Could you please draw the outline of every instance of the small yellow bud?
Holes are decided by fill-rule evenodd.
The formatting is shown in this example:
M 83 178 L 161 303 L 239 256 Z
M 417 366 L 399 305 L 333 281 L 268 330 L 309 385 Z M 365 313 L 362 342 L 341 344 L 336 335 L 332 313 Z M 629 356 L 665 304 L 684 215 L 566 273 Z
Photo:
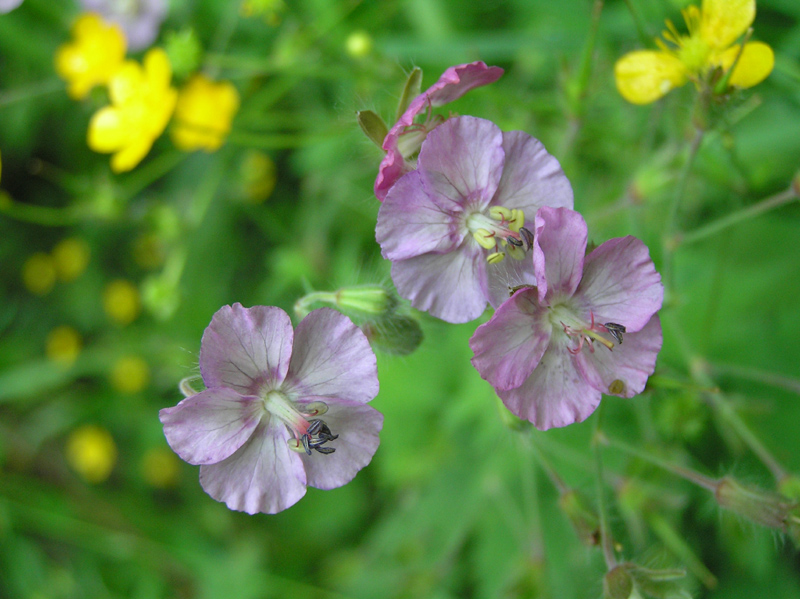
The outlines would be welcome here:
M 131 394 L 136 393 L 146 388 L 150 380 L 150 370 L 147 362 L 138 356 L 124 356 L 116 361 L 113 366 L 110 375 L 110 381 L 112 386 L 118 391 L 122 393 Z
M 89 483 L 98 483 L 107 479 L 111 472 L 117 460 L 117 449 L 113 439 L 108 431 L 96 425 L 85 425 L 71 432 L 66 445 L 66 458 L 68 465 Z
M 79 238 L 68 238 L 59 242 L 54 248 L 52 254 L 55 266 L 56 275 L 61 281 L 68 282 L 75 280 L 84 272 L 89 262 L 90 254 L 90 249 L 88 244 L 83 240 Z
M 31 293 L 41 296 L 45 295 L 51 291 L 55 283 L 56 277 L 56 269 L 54 260 L 51 256 L 42 252 L 37 252 L 30 256 L 23 265 L 22 272 L 22 277 L 24 285 Z
M 140 298 L 138 289 L 131 283 L 126 280 L 119 279 L 111 282 L 106 287 L 103 293 L 103 307 L 107 315 L 113 320 L 121 325 L 126 325 L 131 323 L 138 315 L 140 311 Z
M 47 336 L 46 341 L 45 352 L 48 359 L 62 366 L 71 366 L 76 360 L 80 352 L 82 344 L 81 337 L 77 331 L 71 327 L 63 325 L 52 330 Z
M 345 46 L 347 54 L 354 58 L 362 58 L 368 55 L 372 51 L 373 43 L 371 36 L 366 32 L 361 30 L 351 33 L 347 38 Z

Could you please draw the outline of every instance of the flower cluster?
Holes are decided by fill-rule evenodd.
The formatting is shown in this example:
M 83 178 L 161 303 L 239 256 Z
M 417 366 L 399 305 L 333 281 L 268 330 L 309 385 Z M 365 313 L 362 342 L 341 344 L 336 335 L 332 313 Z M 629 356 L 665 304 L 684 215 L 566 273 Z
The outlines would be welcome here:
M 107 86 L 110 104 L 95 113 L 90 122 L 87 138 L 88 147 L 98 152 L 112 154 L 111 169 L 117 173 L 129 171 L 138 165 L 164 131 L 174 114 L 175 126 L 172 132 L 173 141 L 178 148 L 185 151 L 197 150 L 214 151 L 224 143 L 239 105 L 238 91 L 228 82 L 215 83 L 200 73 L 193 75 L 179 92 L 172 85 L 172 66 L 166 51 L 154 47 L 145 54 L 142 64 L 125 58 L 126 48 L 139 49 L 147 46 L 155 39 L 160 23 L 165 18 L 166 4 L 161 0 L 149 0 L 138 3 L 110 3 L 103 0 L 84 0 L 85 7 L 102 13 L 89 12 L 79 17 L 72 28 L 73 40 L 61 46 L 56 53 L 55 62 L 56 71 L 68 84 L 68 94 L 75 99 L 84 99 L 94 86 Z
M 643 390 L 662 344 L 658 316 L 664 291 L 645 244 L 632 237 L 611 239 L 586 255 L 588 233 L 585 221 L 573 208 L 573 191 L 557 160 L 547 152 L 541 142 L 521 131 L 503 132 L 491 121 L 469 116 L 454 116 L 444 121 L 412 126 L 413 117 L 426 107 L 454 98 L 472 88 L 495 80 L 496 72 L 481 62 L 449 68 L 438 83 L 412 101 L 400 122 L 388 131 L 382 147 L 387 151 L 376 184 L 376 195 L 381 202 L 375 235 L 384 257 L 392 261 L 392 277 L 399 293 L 415 307 L 451 323 L 469 322 L 482 314 L 488 302 L 496 310 L 489 321 L 479 327 L 470 341 L 475 369 L 492 385 L 511 412 L 543 430 L 582 421 L 595 410 L 603 393 L 629 398 Z M 414 141 L 403 150 L 403 135 Z
M 727 86 L 735 88 L 749 88 L 763 81 L 772 71 L 774 64 L 774 54 L 770 46 L 762 42 L 735 43 L 747 32 L 755 17 L 756 9 L 755 0 L 703 0 L 701 8 L 691 5 L 682 12 L 690 35 L 681 35 L 671 22 L 667 20 L 667 30 L 662 34 L 665 41 L 655 40 L 660 50 L 640 50 L 628 53 L 617 61 L 615 68 L 616 85 L 621 95 L 631 103 L 644 104 L 656 101 L 672 89 L 683 85 L 691 79 L 699 87 L 714 88 L 723 75 L 728 75 Z

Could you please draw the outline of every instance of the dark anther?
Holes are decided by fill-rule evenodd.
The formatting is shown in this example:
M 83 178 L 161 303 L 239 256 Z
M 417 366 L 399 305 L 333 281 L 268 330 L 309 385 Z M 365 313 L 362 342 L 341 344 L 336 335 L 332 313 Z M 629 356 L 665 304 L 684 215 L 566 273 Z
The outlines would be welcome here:
M 526 251 L 531 249 L 533 245 L 534 237 L 532 232 L 528 229 L 524 227 L 520 227 L 519 232 L 521 237 L 525 243 L 526 247 Z
M 508 243 L 516 247 L 521 247 L 523 246 L 523 242 L 515 237 L 509 236 L 506 239 Z
M 626 333 L 626 327 L 622 325 L 613 322 L 603 323 L 607 330 L 614 338 L 621 345 L 623 341 L 623 334 Z
M 337 439 L 340 435 L 334 435 L 331 430 L 325 422 L 318 419 L 310 420 L 306 433 L 300 439 L 307 454 L 311 456 L 311 448 L 322 454 L 328 455 L 335 452 L 335 448 L 329 447 L 324 447 L 325 443 Z

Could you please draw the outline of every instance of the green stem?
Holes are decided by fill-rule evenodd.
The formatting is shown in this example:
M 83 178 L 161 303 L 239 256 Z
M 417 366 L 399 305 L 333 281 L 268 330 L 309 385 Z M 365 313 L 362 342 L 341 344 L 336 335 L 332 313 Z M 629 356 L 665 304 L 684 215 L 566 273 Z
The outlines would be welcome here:
M 16 220 L 27 222 L 42 226 L 54 227 L 69 226 L 81 221 L 91 213 L 83 205 L 75 205 L 62 208 L 25 204 L 14 201 L 5 191 L 0 191 L 0 213 Z
M 619 440 L 609 438 L 602 433 L 599 433 L 600 436 L 597 443 L 603 443 L 625 452 L 633 456 L 651 463 L 663 469 L 689 481 L 713 493 L 714 493 L 717 487 L 717 481 L 693 470 L 676 465 L 657 456 L 651 454 Z
M 561 495 L 568 493 L 570 489 L 556 471 L 552 464 L 542 451 L 538 444 L 538 442 L 534 437 L 537 433 L 533 430 L 527 438 L 530 442 L 530 446 L 536 458 L 548 477 Z
M 228 3 L 224 16 L 215 31 L 213 40 L 209 49 L 209 53 L 222 53 L 227 46 L 236 28 L 239 18 L 241 7 L 241 0 Z M 208 75 L 212 79 L 217 79 L 219 68 L 218 65 L 206 63 L 205 69 Z
M 654 36 L 646 29 L 644 22 L 638 9 L 631 0 L 624 0 L 633 18 L 641 44 L 649 47 Z
M 337 299 L 337 292 L 316 291 L 308 294 L 296 301 L 294 305 L 294 311 L 298 318 L 302 319 L 311 311 L 310 306 L 316 302 L 321 302 L 336 305 Z
M 0 108 L 19 102 L 26 102 L 41 96 L 47 95 L 64 89 L 64 83 L 59 79 L 48 79 L 48 80 L 32 83 L 22 87 L 0 93 Z
M 675 241 L 681 246 L 697 242 L 713 235 L 727 228 L 746 220 L 749 220 L 763 213 L 786 204 L 799 197 L 791 186 L 786 190 L 748 207 L 710 223 L 691 232 L 682 235 Z
M 190 155 L 190 153 L 172 150 L 162 153 L 147 162 L 128 175 L 123 181 L 120 196 L 121 201 L 126 202 L 153 183 L 171 171 Z
M 761 370 L 742 366 L 723 364 L 711 364 L 711 369 L 717 373 L 736 377 L 769 385 L 787 390 L 800 395 L 800 380 Z
M 610 572 L 617 566 L 617 562 L 613 546 L 613 542 L 608 527 L 608 523 L 607 508 L 605 498 L 605 491 L 602 460 L 600 444 L 600 440 L 603 436 L 600 426 L 602 418 L 602 402 L 595 420 L 593 439 L 592 443 L 595 460 L 596 488 L 598 500 L 598 509 L 600 521 L 599 528 L 603 553 L 607 568 Z

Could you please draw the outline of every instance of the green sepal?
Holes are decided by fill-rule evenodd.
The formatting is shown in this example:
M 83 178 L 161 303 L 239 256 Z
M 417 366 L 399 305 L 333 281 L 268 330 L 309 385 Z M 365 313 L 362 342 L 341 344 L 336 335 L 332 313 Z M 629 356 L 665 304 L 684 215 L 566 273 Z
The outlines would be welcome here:
M 384 140 L 388 132 L 387 126 L 380 116 L 371 110 L 357 111 L 357 117 L 358 123 L 362 130 L 372 142 L 381 148 Z
M 405 112 L 413 99 L 417 97 L 421 92 L 422 70 L 418 67 L 414 67 L 407 78 L 398 106 L 395 122 L 400 120 L 400 118 Z

